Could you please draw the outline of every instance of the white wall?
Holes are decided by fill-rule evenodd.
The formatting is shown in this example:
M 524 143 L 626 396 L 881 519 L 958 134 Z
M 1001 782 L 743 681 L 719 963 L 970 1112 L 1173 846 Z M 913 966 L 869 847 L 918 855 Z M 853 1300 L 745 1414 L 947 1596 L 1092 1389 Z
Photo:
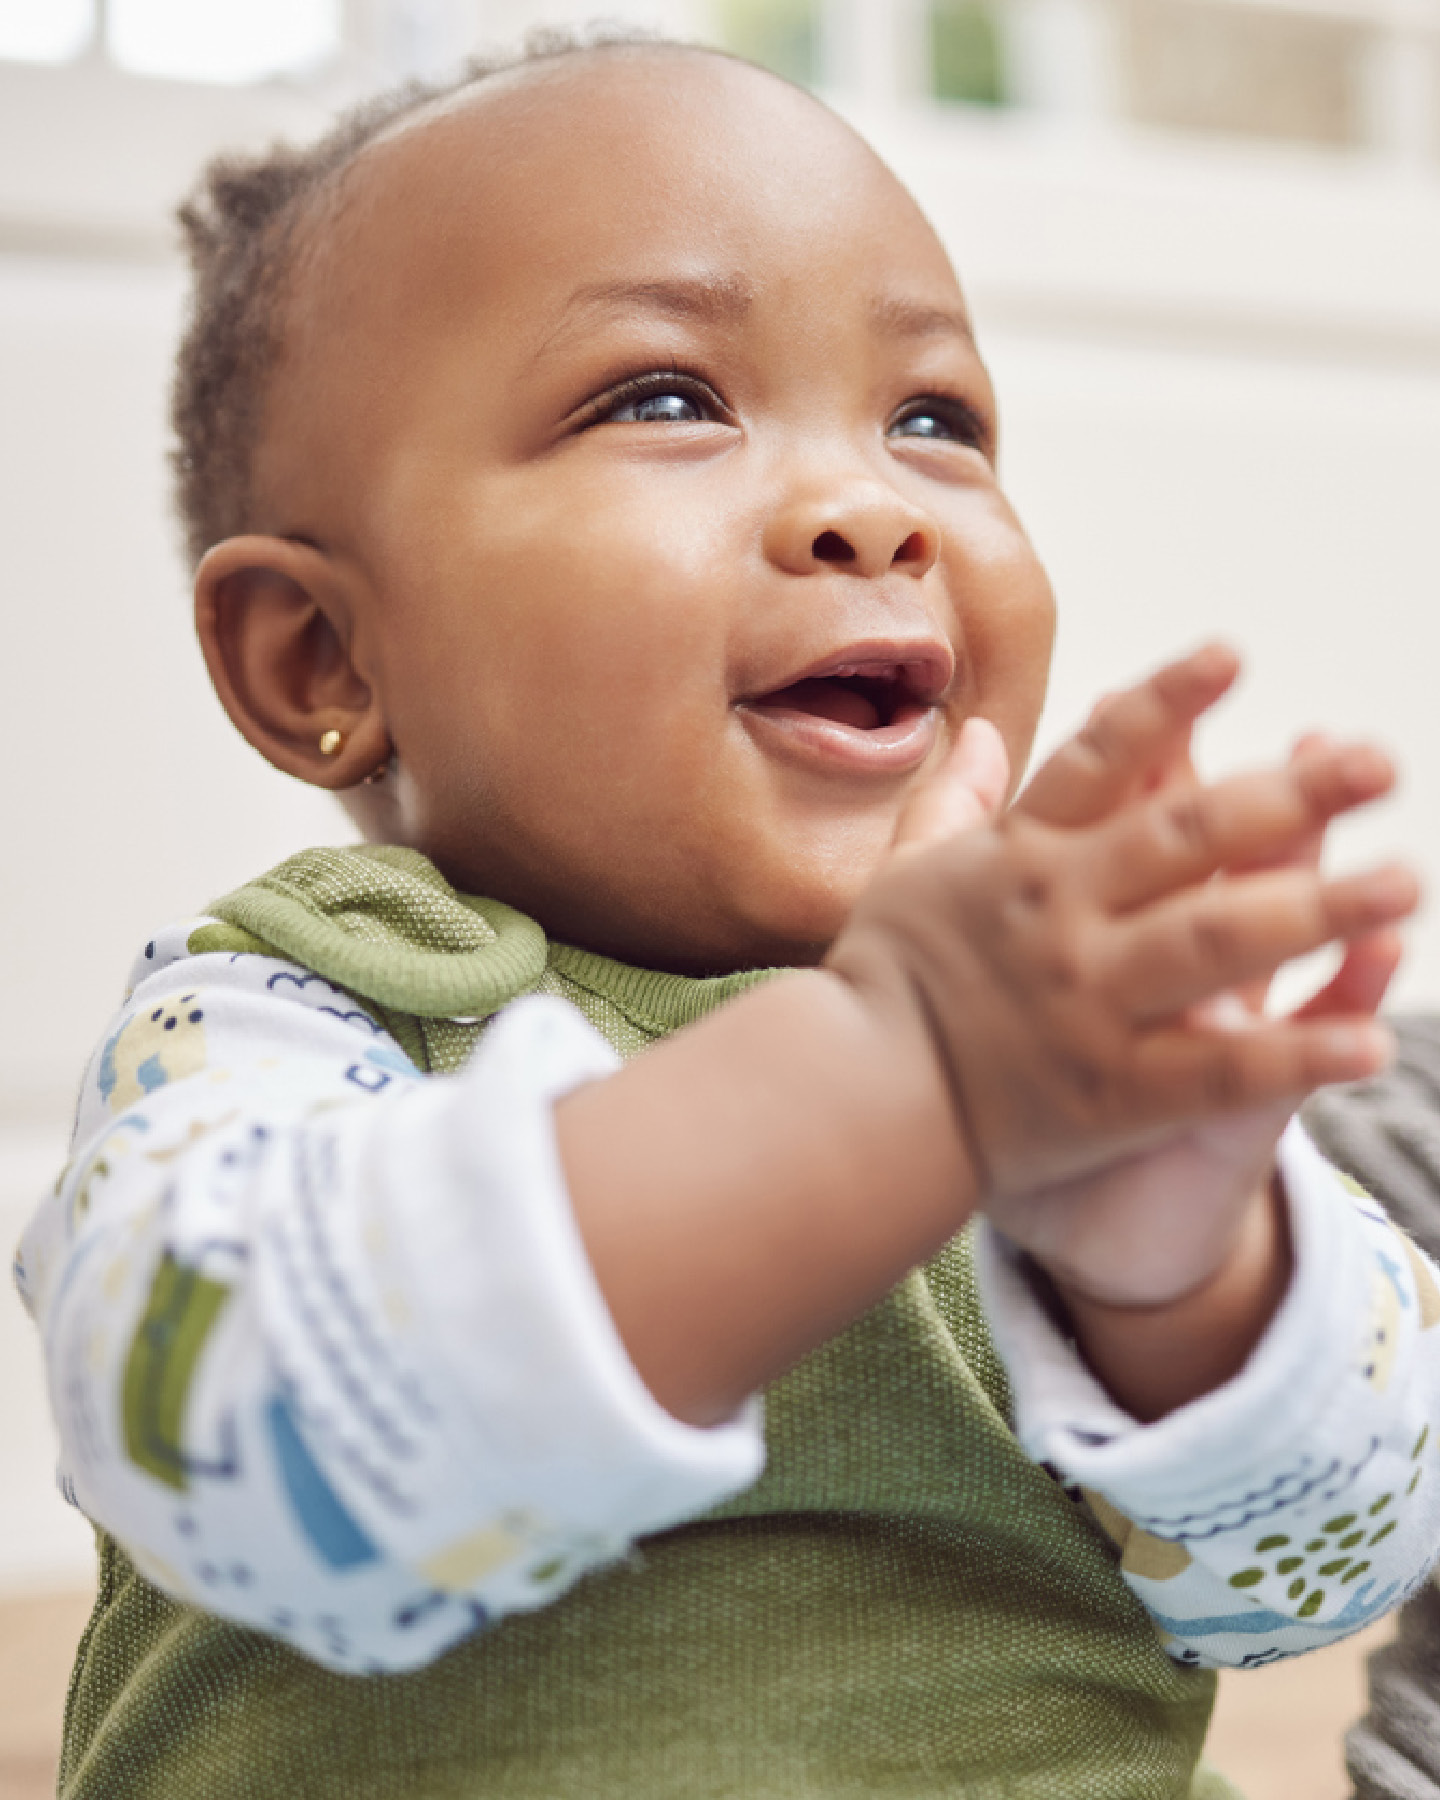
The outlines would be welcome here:
M 1245 650 L 1250 677 L 1210 736 L 1216 765 L 1274 753 L 1303 726 L 1379 733 L 1403 759 L 1406 791 L 1382 816 L 1351 833 L 1350 854 L 1398 847 L 1440 884 L 1440 751 L 1435 728 L 1440 638 L 1440 184 L 1357 164 L 1048 132 L 1044 127 L 885 117 L 870 123 L 936 218 L 969 285 L 1004 403 L 1006 475 L 1057 580 L 1063 619 L 1049 734 L 1074 721 L 1094 694 L 1197 638 L 1220 631 Z M 0 928 L 9 956 L 0 1049 L 0 1229 L 9 1241 L 62 1149 L 69 1094 L 135 952 L 154 923 L 186 911 L 301 845 L 346 835 L 330 801 L 272 773 L 233 735 L 208 691 L 189 632 L 185 586 L 165 505 L 163 398 L 182 292 L 157 211 L 186 173 L 161 161 L 143 188 L 112 184 L 108 213 L 85 220 L 65 196 L 27 215 L 0 180 L 0 715 L 4 720 Z M 49 1492 L 47 1429 L 29 1328 L 8 1293 L 0 1296 L 0 1587 L 70 1578 L 86 1567 L 87 1539 Z M 1440 914 L 1418 925 L 1401 998 L 1440 1006 Z M 0 107 L 0 165 L 13 171 Z M 35 116 L 60 104 L 51 86 Z

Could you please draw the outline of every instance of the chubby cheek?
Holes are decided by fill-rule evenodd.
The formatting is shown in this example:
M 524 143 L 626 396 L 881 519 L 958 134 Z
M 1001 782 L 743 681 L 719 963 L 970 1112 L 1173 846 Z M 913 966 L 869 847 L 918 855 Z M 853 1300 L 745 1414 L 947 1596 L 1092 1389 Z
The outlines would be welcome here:
M 603 557 L 571 520 L 568 529 L 497 531 L 467 557 L 451 556 L 423 587 L 411 586 L 395 683 L 397 742 L 435 806 L 457 814 L 466 808 L 479 828 L 545 815 L 548 829 L 573 849 L 622 837 L 647 818 L 652 832 L 675 794 L 693 807 L 726 720 L 722 622 L 676 568 L 608 539 Z
M 532 592 L 519 608 L 498 608 L 501 631 L 486 680 L 487 728 L 497 744 L 523 746 L 527 755 L 573 771 L 582 781 L 586 771 L 626 785 L 657 786 L 682 775 L 689 753 L 699 755 L 725 718 L 723 676 L 710 631 L 671 594 L 659 605 L 642 577 L 634 581 L 570 587 L 564 593 Z
M 988 560 L 983 581 L 973 582 L 970 593 L 984 595 L 963 610 L 963 631 L 972 687 L 967 697 L 971 707 L 997 726 L 1005 740 L 1011 764 L 1012 790 L 1019 785 L 1028 760 L 1044 702 L 1054 644 L 1056 608 L 1048 577 L 1019 525 L 1012 521 L 993 546 L 996 554 Z

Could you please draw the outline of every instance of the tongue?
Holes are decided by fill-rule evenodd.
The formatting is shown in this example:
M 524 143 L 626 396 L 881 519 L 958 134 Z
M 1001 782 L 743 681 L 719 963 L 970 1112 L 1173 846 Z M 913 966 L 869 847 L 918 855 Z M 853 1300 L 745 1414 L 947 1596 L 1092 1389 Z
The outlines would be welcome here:
M 865 694 L 836 680 L 822 678 L 803 680 L 765 697 L 763 704 L 770 707 L 803 712 L 860 730 L 874 730 L 882 723 L 877 707 Z

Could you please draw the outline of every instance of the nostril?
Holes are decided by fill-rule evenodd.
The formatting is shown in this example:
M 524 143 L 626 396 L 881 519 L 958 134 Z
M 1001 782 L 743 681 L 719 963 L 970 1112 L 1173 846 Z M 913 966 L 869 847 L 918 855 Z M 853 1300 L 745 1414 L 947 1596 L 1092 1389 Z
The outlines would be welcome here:
M 856 559 L 856 552 L 853 546 L 836 531 L 827 529 L 815 538 L 812 545 L 812 554 L 818 561 L 837 563 L 853 563 Z
M 925 533 L 915 530 L 899 546 L 892 559 L 892 565 L 927 562 L 929 555 L 929 548 Z

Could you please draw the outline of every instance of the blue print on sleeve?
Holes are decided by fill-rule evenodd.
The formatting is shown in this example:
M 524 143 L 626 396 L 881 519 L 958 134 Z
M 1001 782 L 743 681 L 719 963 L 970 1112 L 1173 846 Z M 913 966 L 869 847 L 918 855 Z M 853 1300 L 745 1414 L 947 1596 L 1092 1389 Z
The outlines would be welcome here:
M 1305 1622 L 1264 1607 L 1186 1620 L 1169 1617 L 1151 1607 L 1151 1617 L 1164 1629 L 1180 1639 L 1193 1640 L 1200 1637 L 1224 1634 L 1257 1635 L 1279 1631 Z M 1325 1631 L 1337 1635 L 1356 1630 L 1384 1612 L 1398 1588 L 1399 1583 L 1391 1583 L 1375 1595 L 1375 1581 L 1364 1583 L 1350 1598 L 1344 1608 L 1330 1619 L 1320 1623 Z
M 265 1411 L 276 1458 L 290 1503 L 304 1531 L 326 1563 L 333 1568 L 350 1568 L 378 1560 L 378 1551 L 333 1491 L 305 1445 L 286 1401 L 278 1394 L 271 1399 Z

